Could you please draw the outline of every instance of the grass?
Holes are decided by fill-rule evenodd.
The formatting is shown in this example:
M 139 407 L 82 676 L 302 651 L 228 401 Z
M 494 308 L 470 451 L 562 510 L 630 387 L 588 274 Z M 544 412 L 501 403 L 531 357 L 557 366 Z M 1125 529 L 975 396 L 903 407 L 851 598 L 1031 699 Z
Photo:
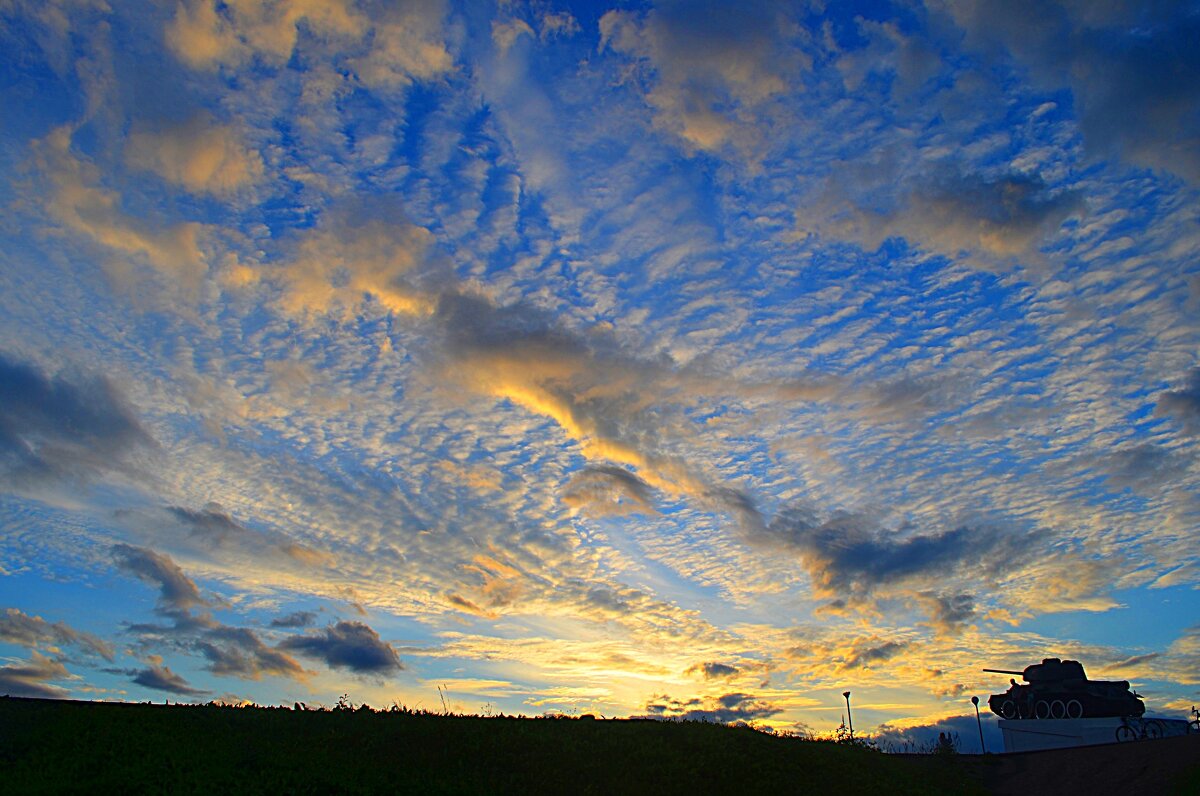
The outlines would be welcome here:
M 693 722 L 449 716 L 403 710 L 387 711 L 355 710 L 299 711 L 277 708 L 96 703 L 0 698 L 0 791 L 18 793 L 56 792 L 193 793 L 518 793 L 541 792 L 602 793 L 810 792 L 863 793 L 983 793 L 954 759 L 906 759 L 847 744 L 771 736 L 751 729 Z

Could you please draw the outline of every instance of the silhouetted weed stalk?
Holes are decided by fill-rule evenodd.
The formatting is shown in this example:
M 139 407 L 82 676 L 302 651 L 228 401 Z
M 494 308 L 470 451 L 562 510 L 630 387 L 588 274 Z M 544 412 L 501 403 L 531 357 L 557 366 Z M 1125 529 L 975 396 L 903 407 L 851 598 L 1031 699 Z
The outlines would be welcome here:
M 877 738 L 852 733 L 844 721 L 833 731 L 827 734 L 816 733 L 800 724 L 797 728 L 777 729 L 755 722 L 740 721 L 727 725 L 734 729 L 744 729 L 772 736 L 816 743 L 829 743 L 889 754 L 911 754 L 949 756 L 957 754 L 962 741 L 956 732 L 946 734 L 947 744 L 936 740 L 920 741 L 912 740 L 880 742 Z M 483 704 L 477 713 L 453 712 L 446 700 L 444 687 L 438 686 L 443 710 L 438 711 L 410 707 L 394 700 L 387 707 L 376 709 L 365 703 L 355 704 L 347 692 L 340 695 L 332 706 L 296 702 L 292 710 L 297 711 L 396 714 L 408 716 L 442 716 L 462 718 L 497 719 L 561 720 L 566 721 L 623 720 L 590 714 L 580 714 L 577 707 L 568 712 L 547 712 L 537 716 L 516 715 L 510 716 L 498 711 L 490 701 Z M 285 706 L 261 706 L 249 701 L 232 702 L 215 700 L 200 704 L 174 703 L 178 707 L 216 707 L 234 710 L 248 708 L 278 710 L 290 710 Z M 685 719 L 678 716 L 652 719 L 664 723 L 693 724 L 722 724 L 710 719 Z

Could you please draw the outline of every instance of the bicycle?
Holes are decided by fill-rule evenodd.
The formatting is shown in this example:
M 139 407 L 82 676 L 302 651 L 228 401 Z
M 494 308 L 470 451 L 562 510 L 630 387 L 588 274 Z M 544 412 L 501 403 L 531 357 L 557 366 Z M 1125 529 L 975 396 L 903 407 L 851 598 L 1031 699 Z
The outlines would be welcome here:
M 1162 723 L 1155 719 L 1146 720 L 1141 718 L 1123 717 L 1121 726 L 1116 729 L 1116 740 L 1121 743 L 1139 740 L 1154 740 L 1162 738 L 1164 734 L 1164 727 Z
M 1195 732 L 1200 734 L 1200 712 L 1194 704 L 1191 708 L 1191 712 L 1194 718 L 1188 723 L 1188 732 L 1191 733 Z

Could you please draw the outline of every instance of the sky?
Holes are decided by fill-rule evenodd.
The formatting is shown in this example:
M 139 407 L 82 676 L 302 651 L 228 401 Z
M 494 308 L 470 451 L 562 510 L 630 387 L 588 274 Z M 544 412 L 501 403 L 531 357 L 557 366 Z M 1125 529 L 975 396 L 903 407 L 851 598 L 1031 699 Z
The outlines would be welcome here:
M 1197 2 L 542 2 L 0 0 L 0 693 L 63 698 L 330 705 L 345 693 L 353 702 L 474 713 L 687 717 L 827 734 L 841 722 L 850 689 L 855 730 L 889 732 L 958 720 L 1008 682 L 982 668 L 1019 669 L 1050 656 L 1081 660 L 1094 679 L 1131 680 L 1156 715 L 1181 715 L 1200 698 L 1200 12 Z

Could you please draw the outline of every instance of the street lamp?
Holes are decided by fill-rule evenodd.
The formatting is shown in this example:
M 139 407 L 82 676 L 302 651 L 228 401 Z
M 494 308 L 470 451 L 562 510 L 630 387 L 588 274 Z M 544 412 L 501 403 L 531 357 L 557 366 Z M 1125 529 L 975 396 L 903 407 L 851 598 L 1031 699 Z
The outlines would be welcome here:
M 853 738 L 853 725 L 850 707 L 850 691 L 846 691 L 842 693 L 846 700 L 847 708 L 847 714 L 849 725 L 850 737 Z
M 978 707 L 979 701 L 978 696 L 972 696 L 971 701 L 975 708 L 977 719 L 977 726 L 978 726 L 982 752 L 986 755 L 986 748 L 982 731 L 981 721 Z

